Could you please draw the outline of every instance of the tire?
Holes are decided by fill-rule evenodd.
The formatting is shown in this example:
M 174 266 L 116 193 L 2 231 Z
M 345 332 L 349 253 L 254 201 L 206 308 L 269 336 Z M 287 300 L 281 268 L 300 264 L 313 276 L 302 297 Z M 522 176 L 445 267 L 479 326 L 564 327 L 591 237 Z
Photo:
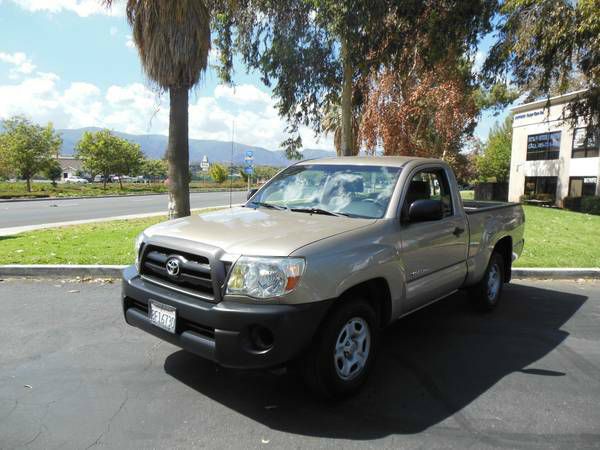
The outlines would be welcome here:
M 476 308 L 483 311 L 490 311 L 494 309 L 500 301 L 502 293 L 505 276 L 504 271 L 504 259 L 501 254 L 497 252 L 493 252 L 483 277 L 480 282 L 469 290 L 469 294 L 472 301 Z
M 358 391 L 367 378 L 371 370 L 377 349 L 379 325 L 375 311 L 368 302 L 362 299 L 352 299 L 341 304 L 330 313 L 321 326 L 313 342 L 300 362 L 305 381 L 312 390 L 321 397 L 338 399 L 350 396 Z

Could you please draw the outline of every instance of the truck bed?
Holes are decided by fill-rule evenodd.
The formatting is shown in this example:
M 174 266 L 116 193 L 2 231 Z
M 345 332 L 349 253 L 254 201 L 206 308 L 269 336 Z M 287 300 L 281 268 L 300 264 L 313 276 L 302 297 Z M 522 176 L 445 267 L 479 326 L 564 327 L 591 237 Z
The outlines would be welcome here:
M 518 203 L 510 202 L 488 201 L 463 200 L 463 206 L 466 214 L 474 214 L 488 211 L 496 209 L 518 206 Z

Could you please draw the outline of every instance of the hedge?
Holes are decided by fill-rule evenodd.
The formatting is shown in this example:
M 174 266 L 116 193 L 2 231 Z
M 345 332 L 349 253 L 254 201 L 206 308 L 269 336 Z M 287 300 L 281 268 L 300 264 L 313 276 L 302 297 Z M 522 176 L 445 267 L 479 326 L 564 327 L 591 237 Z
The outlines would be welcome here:
M 583 197 L 565 197 L 563 200 L 563 207 L 570 210 L 596 215 L 600 215 L 600 196 L 587 196 Z

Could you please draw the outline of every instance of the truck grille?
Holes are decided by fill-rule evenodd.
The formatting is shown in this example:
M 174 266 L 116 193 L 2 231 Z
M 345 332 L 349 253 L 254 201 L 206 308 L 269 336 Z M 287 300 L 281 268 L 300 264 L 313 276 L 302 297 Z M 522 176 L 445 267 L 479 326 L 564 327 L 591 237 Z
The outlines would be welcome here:
M 150 281 L 188 293 L 209 300 L 215 300 L 215 294 L 210 261 L 207 257 L 151 245 L 144 248 L 140 266 L 140 274 Z

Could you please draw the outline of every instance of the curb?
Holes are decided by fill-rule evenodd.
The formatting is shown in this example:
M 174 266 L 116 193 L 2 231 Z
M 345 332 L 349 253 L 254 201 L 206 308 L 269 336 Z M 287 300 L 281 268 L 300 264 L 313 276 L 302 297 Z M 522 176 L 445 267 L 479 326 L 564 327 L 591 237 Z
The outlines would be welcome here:
M 65 278 L 89 277 L 94 278 L 120 278 L 123 269 L 128 266 L 122 265 L 16 265 L 0 265 L 0 278 L 5 277 L 21 277 L 34 278 L 38 277 Z M 515 279 L 555 279 L 566 280 L 589 279 L 600 279 L 600 268 L 514 268 L 511 276 Z
M 600 268 L 512 268 L 512 277 L 516 279 L 553 279 L 558 280 L 593 279 L 600 279 Z
M 115 195 L 85 196 L 74 196 L 52 197 L 21 198 L 0 199 L 0 203 L 25 202 L 48 201 L 74 200 L 85 199 L 119 198 L 131 197 L 148 196 L 167 195 L 168 192 L 153 193 L 148 193 L 131 194 Z M 229 192 L 229 189 L 217 189 L 213 190 L 190 190 L 190 194 L 202 193 Z M 242 191 L 247 191 L 247 188 L 232 188 L 231 192 Z
M 82 278 L 86 277 L 97 278 L 120 278 L 123 270 L 127 266 L 119 265 L 0 265 L 0 278 L 5 277 L 15 277 L 38 278 L 42 277 L 55 278 Z

